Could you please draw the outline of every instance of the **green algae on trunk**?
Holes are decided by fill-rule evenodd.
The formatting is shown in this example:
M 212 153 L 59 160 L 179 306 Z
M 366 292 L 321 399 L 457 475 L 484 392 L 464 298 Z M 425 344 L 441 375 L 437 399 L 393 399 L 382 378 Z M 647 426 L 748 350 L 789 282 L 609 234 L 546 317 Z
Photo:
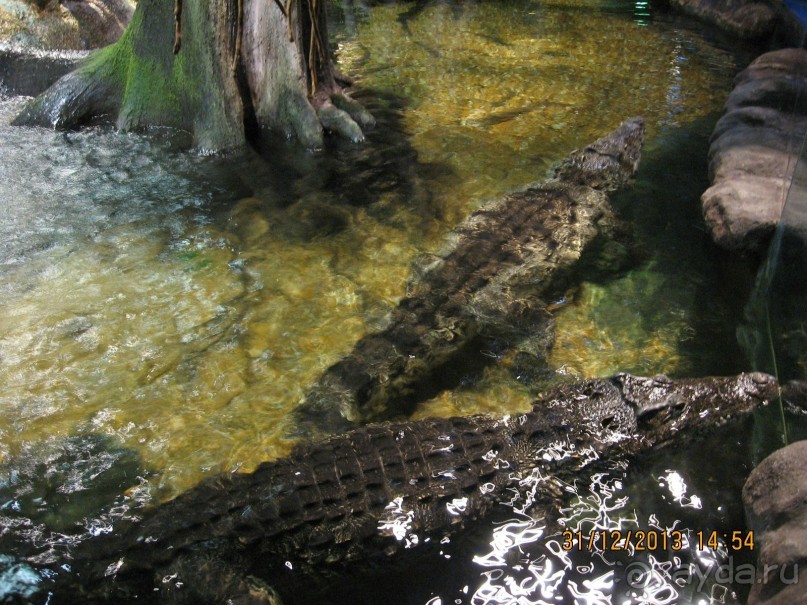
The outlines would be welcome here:
M 240 146 L 245 142 L 245 115 L 254 110 L 258 125 L 296 137 L 309 148 L 322 146 L 323 126 L 357 141 L 363 138 L 359 124 L 370 127 L 374 121 L 367 113 L 350 103 L 335 78 L 331 61 L 323 51 L 324 12 L 317 8 L 316 0 L 288 4 L 285 11 L 270 0 L 174 0 L 141 0 L 127 30 L 118 42 L 94 54 L 85 64 L 62 78 L 25 108 L 14 124 L 70 128 L 111 116 L 119 130 L 141 130 L 151 126 L 172 127 L 191 132 L 196 147 L 206 150 L 220 150 Z M 332 115 L 337 103 L 354 108 L 339 112 L 335 120 Z

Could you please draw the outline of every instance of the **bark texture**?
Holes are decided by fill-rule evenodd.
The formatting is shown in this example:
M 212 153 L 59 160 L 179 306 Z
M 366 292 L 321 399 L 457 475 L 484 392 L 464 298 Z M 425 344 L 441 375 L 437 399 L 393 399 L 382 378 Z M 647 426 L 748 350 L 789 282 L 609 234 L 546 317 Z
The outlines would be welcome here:
M 336 80 L 328 53 L 324 9 L 313 0 L 231 0 L 140 0 L 129 27 L 119 41 L 93 55 L 80 67 L 59 80 L 36 99 L 16 119 L 15 124 L 71 128 L 102 118 L 112 118 L 120 130 L 139 130 L 152 126 L 174 127 L 191 132 L 195 146 L 205 150 L 221 150 L 245 143 L 245 114 L 253 111 L 259 126 L 297 137 L 304 145 L 315 148 L 322 145 L 323 127 L 358 141 L 364 139 L 359 125 L 372 126 L 372 117 L 346 97 Z

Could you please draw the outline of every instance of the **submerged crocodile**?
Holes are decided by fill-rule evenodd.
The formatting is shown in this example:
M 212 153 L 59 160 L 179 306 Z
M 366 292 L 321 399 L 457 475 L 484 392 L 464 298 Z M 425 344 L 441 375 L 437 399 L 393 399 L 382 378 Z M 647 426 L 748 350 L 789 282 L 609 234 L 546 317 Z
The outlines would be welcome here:
M 510 489 L 536 468 L 549 477 L 578 472 L 599 458 L 636 454 L 645 449 L 667 446 L 732 419 L 745 416 L 778 394 L 778 383 L 769 375 L 754 373 L 734 377 L 679 380 L 624 375 L 561 386 L 535 402 L 530 412 L 505 418 L 478 416 L 373 424 L 313 443 L 297 445 L 289 457 L 260 465 L 253 473 L 213 477 L 168 502 L 147 511 L 142 518 L 116 534 L 86 541 L 72 557 L 71 573 L 58 578 L 47 602 L 51 605 L 63 603 L 272 603 L 283 597 L 289 602 L 306 602 L 305 593 L 315 578 L 346 571 L 347 565 L 358 560 L 389 561 L 392 554 L 417 544 L 432 543 L 492 510 L 499 501 L 512 496 Z
M 573 267 L 588 246 L 604 231 L 610 231 L 616 223 L 607 194 L 624 186 L 637 169 L 646 128 L 641 118 L 630 118 L 610 134 L 573 153 L 556 168 L 554 177 L 481 208 L 454 230 L 444 251 L 423 261 L 411 282 L 406 296 L 393 311 L 387 329 L 363 337 L 346 357 L 327 369 L 295 412 L 302 428 L 334 433 L 360 423 L 406 415 L 404 401 L 432 372 L 462 350 L 476 336 L 483 335 L 513 342 L 546 330 L 549 314 L 540 297 L 555 276 Z

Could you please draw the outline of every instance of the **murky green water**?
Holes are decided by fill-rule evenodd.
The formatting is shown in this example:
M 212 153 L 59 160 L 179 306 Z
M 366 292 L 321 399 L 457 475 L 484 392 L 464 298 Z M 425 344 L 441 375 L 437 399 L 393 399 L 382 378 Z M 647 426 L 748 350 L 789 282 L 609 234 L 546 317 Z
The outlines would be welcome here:
M 404 292 L 413 256 L 436 249 L 449 229 L 486 200 L 545 176 L 548 168 L 575 147 L 598 138 L 631 115 L 643 115 L 650 126 L 645 158 L 636 186 L 614 202 L 635 228 L 635 251 L 627 265 L 587 268 L 556 315 L 556 343 L 550 363 L 556 372 L 590 377 L 621 371 L 691 375 L 747 370 L 733 333 L 751 277 L 750 268 L 715 251 L 699 221 L 698 195 L 706 187 L 705 158 L 710 132 L 743 59 L 707 41 L 696 29 L 652 16 L 646 3 L 582 1 L 393 4 L 336 11 L 332 36 L 341 71 L 359 76 L 358 98 L 379 118 L 379 126 L 361 148 L 334 141 L 326 154 L 313 156 L 281 143 L 231 158 L 200 157 L 178 151 L 182 142 L 163 132 L 146 137 L 98 131 L 65 134 L 6 126 L 20 101 L 4 99 L 0 108 L 0 292 L 3 300 L 0 316 L 0 463 L 19 460 L 41 444 L 90 433 L 110 438 L 140 456 L 142 481 L 132 481 L 137 498 L 167 498 L 212 474 L 246 469 L 286 453 L 291 445 L 289 414 L 321 372 L 345 354 L 364 333 L 379 327 Z M 512 378 L 505 359 L 420 406 L 415 416 L 509 412 L 526 407 L 532 393 Z

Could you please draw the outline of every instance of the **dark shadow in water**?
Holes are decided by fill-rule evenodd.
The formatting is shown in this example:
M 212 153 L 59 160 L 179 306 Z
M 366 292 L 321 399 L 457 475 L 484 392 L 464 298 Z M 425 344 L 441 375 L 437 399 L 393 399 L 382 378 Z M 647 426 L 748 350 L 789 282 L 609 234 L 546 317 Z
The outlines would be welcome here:
M 425 50 L 431 56 L 436 58 L 441 56 L 440 50 L 432 45 L 415 39 L 409 25 L 410 21 L 418 17 L 428 8 L 436 6 L 448 6 L 452 11 L 452 15 L 455 20 L 459 19 L 462 15 L 464 11 L 466 3 L 459 0 L 416 0 L 409 8 L 398 15 L 397 20 L 408 37 L 413 38 L 414 43 Z
M 263 201 L 267 211 L 285 208 L 289 221 L 278 233 L 293 239 L 308 239 L 332 235 L 346 228 L 357 211 L 361 209 L 380 222 L 408 229 L 417 229 L 441 218 L 442 213 L 426 183 L 428 178 L 452 170 L 447 166 L 421 163 L 402 125 L 402 116 L 407 102 L 401 97 L 375 90 L 357 90 L 351 95 L 371 112 L 377 121 L 377 126 L 366 131 L 366 142 L 355 144 L 334 136 L 327 136 L 324 150 L 315 153 L 301 148 L 294 142 L 267 135 L 257 142 L 257 157 L 247 158 L 238 170 L 256 197 Z
M 614 198 L 614 205 L 618 212 L 632 224 L 635 244 L 639 248 L 638 255 L 653 260 L 654 270 L 665 274 L 669 293 L 688 308 L 688 323 L 692 329 L 691 338 L 679 343 L 680 353 L 693 360 L 700 374 L 730 374 L 749 369 L 746 361 L 737 344 L 735 330 L 742 317 L 744 301 L 748 300 L 757 262 L 726 251 L 715 245 L 702 217 L 700 196 L 709 186 L 705 159 L 708 154 L 710 134 L 717 116 L 707 116 L 690 124 L 684 129 L 663 132 L 643 157 L 637 179 L 648 185 L 627 190 Z
M 0 524 L 9 531 L 0 533 L 0 551 L 31 555 L 51 545 L 55 536 L 69 540 L 68 536 L 73 535 L 78 539 L 84 534 L 117 503 L 122 503 L 124 491 L 139 483 L 148 474 L 136 452 L 121 445 L 119 441 L 109 436 L 91 433 L 37 443 L 29 442 L 0 466 Z M 102 531 L 99 524 L 95 528 Z
M 737 343 L 736 328 L 743 318 L 743 308 L 753 285 L 757 261 L 725 251 L 714 244 L 701 215 L 700 195 L 708 186 L 705 162 L 715 116 L 696 121 L 683 130 L 662 133 L 644 154 L 635 185 L 612 198 L 614 207 L 625 222 L 625 228 L 594 240 L 572 270 L 555 275 L 544 296 L 547 303 L 558 300 L 585 281 L 602 284 L 624 277 L 627 272 L 649 270 L 662 276 L 663 286 L 658 290 L 668 293 L 673 302 L 668 309 L 684 308 L 689 333 L 677 344 L 680 355 L 702 375 L 727 375 L 749 370 L 748 361 Z M 481 378 L 485 368 L 504 359 L 515 378 L 533 388 L 543 388 L 553 376 L 544 358 L 523 354 L 508 358 L 505 353 L 519 342 L 478 338 L 470 342 L 447 364 L 434 370 L 431 377 L 406 402 L 406 409 L 414 410 L 418 402 L 435 396 L 443 390 L 473 387 Z M 639 295 L 636 304 L 637 314 L 648 334 L 659 327 L 659 322 L 670 320 L 664 301 L 658 301 L 658 295 Z M 543 329 L 540 336 L 551 341 L 552 335 Z M 536 338 L 537 334 L 523 334 L 524 338 Z

